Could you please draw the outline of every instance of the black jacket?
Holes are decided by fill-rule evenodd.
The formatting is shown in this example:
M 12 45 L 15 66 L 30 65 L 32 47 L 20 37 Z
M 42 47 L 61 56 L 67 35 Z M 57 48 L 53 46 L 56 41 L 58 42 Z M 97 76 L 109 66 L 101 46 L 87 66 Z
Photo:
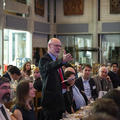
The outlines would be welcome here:
M 59 68 L 62 67 L 63 63 L 62 64 L 62 59 L 56 60 L 58 61 L 53 61 L 49 54 L 48 53 L 44 55 L 40 60 L 40 64 L 39 66 L 42 79 L 42 87 L 43 85 L 42 92 L 42 104 L 43 108 L 47 109 L 48 110 L 55 110 L 60 111 L 65 110 L 64 98 L 62 93 L 62 89 L 60 77 L 58 71 Z
M 71 86 L 70 91 L 66 91 L 64 94 L 65 106 L 66 111 L 71 114 L 72 113 L 71 108 L 72 105 L 74 111 L 78 110 L 76 108 L 75 100 L 74 102 L 73 97 L 72 87 Z
M 116 87 L 120 86 L 120 78 L 117 73 L 115 73 L 111 71 L 107 74 L 109 75 L 113 85 L 113 88 L 118 88 Z
M 96 90 L 96 86 L 94 81 L 91 77 L 89 81 L 91 92 L 92 98 L 95 99 L 98 97 L 97 91 Z M 79 77 L 76 81 L 75 83 L 76 85 L 83 95 L 85 99 L 85 101 L 86 99 L 87 101 L 86 96 L 84 92 L 84 88 L 83 84 L 82 77 Z

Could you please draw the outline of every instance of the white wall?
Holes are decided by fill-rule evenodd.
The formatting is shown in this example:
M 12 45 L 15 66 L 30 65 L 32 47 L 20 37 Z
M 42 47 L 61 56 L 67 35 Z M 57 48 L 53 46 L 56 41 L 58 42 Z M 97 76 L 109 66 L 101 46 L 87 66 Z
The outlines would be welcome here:
M 32 43 L 32 47 L 46 48 L 47 46 L 47 35 L 45 35 L 39 34 L 41 35 L 34 34 L 33 36 Z

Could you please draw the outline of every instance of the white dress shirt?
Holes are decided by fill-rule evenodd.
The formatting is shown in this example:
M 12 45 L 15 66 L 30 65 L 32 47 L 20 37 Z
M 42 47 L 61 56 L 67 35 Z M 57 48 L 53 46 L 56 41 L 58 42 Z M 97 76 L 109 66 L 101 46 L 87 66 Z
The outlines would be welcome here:
M 74 85 L 72 88 L 73 92 L 73 99 L 75 100 L 76 108 L 79 109 L 84 106 L 86 105 L 86 103 L 83 97 L 78 88 Z
M 0 107 L 3 106 L 7 115 L 8 119 L 11 120 L 10 116 L 10 112 L 9 111 L 4 105 L 0 103 Z M 6 120 L 2 112 L 1 111 L 0 109 L 0 120 Z

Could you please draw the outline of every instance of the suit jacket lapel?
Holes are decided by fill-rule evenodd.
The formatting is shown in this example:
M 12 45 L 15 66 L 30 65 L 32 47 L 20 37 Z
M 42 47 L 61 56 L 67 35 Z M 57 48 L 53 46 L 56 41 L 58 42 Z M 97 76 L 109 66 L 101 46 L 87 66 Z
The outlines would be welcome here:
M 84 87 L 82 77 L 80 77 L 80 86 L 82 91 L 84 91 Z

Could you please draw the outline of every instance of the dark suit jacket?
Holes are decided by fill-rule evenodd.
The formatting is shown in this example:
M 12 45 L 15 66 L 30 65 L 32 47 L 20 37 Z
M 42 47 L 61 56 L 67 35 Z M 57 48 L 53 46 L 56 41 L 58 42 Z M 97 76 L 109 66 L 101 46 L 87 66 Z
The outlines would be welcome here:
M 37 78 L 34 82 L 33 87 L 34 85 L 34 88 L 38 91 L 42 91 L 42 83 L 41 78 Z
M 96 90 L 96 86 L 94 81 L 91 77 L 89 81 L 91 92 L 92 98 L 95 99 L 98 97 L 97 91 Z M 85 93 L 84 95 L 82 91 L 84 91 L 83 80 L 82 82 L 82 77 L 79 77 L 76 81 L 75 83 L 76 85 L 83 95 L 86 100 L 85 95 Z
M 117 73 L 115 73 L 111 71 L 109 71 L 108 74 L 109 75 L 113 85 L 113 88 L 118 88 L 116 87 L 120 86 L 120 78 Z
M 51 110 L 62 111 L 60 110 L 65 110 L 64 98 L 62 93 L 62 89 L 60 77 L 58 71 L 59 68 L 62 67 L 63 63 L 62 64 L 62 59 L 56 60 L 58 61 L 53 61 L 49 54 L 48 53 L 44 55 L 40 60 L 40 64 L 39 66 L 42 79 L 43 86 L 42 91 L 42 104 L 43 108 L 44 108 L 51 111 Z
M 73 97 L 73 93 L 72 88 L 71 86 L 70 91 L 66 91 L 64 94 L 65 106 L 66 111 L 71 114 L 72 113 L 71 108 L 72 105 L 74 111 L 78 110 L 76 108 L 75 100 L 74 102 Z

